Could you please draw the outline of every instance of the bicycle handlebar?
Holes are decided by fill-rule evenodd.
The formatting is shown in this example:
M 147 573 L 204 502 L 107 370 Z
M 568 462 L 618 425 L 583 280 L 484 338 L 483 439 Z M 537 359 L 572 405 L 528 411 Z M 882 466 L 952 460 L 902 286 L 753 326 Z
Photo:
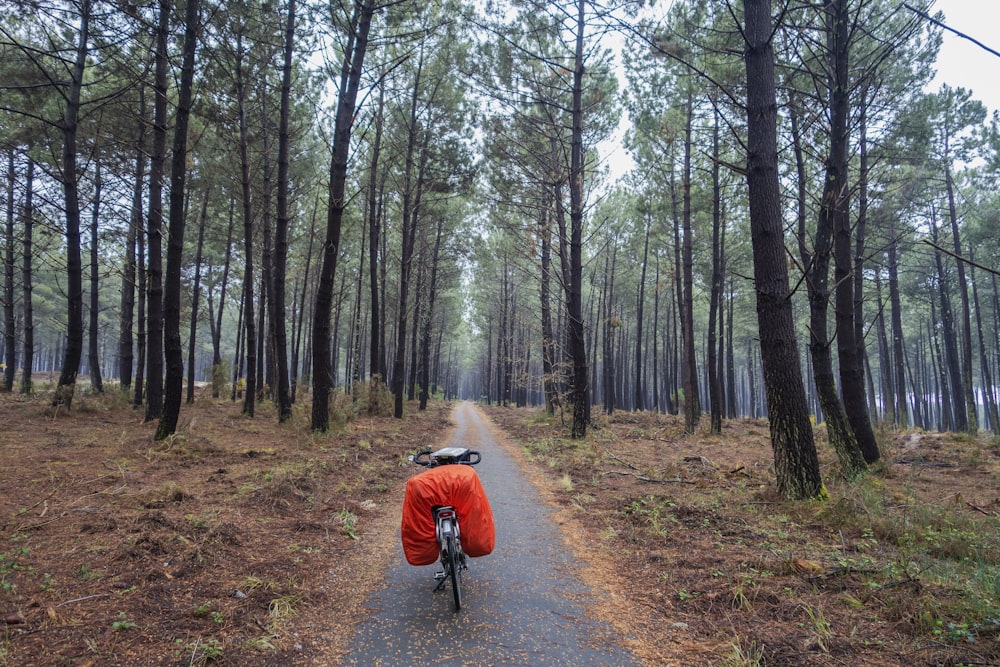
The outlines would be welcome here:
M 450 447 L 441 449 L 434 452 L 428 447 L 413 455 L 409 455 L 408 460 L 419 465 L 432 468 L 441 465 L 457 464 L 468 465 L 477 465 L 482 459 L 480 452 L 464 448 L 456 448 Z

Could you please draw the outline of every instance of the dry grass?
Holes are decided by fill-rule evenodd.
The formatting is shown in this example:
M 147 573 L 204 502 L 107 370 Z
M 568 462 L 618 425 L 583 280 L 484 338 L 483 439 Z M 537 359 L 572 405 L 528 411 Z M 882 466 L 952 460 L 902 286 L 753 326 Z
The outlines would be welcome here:
M 623 413 L 601 418 L 583 441 L 569 441 L 559 423 L 531 410 L 492 408 L 487 411 L 517 443 L 527 467 L 563 509 L 564 523 L 579 533 L 577 550 L 595 561 L 593 584 L 606 586 L 621 602 L 606 615 L 619 621 L 623 633 L 641 637 L 632 648 L 650 664 L 693 665 L 830 665 L 991 664 L 1000 663 L 1000 516 L 1000 450 L 994 440 L 909 432 L 883 434 L 884 461 L 853 485 L 838 479 L 835 455 L 821 448 L 821 464 L 831 500 L 827 502 L 785 502 L 775 492 L 766 422 L 741 420 L 726 423 L 723 434 L 684 434 L 677 417 Z

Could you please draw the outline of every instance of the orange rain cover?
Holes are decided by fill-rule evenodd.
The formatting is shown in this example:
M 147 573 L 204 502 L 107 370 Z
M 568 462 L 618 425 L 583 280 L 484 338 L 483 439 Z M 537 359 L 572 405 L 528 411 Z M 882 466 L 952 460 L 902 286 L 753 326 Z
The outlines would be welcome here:
M 453 464 L 435 467 L 414 476 L 407 481 L 404 499 L 401 529 L 402 544 L 407 561 L 412 565 L 430 565 L 439 558 L 432 507 L 449 505 L 455 507 L 459 520 L 462 549 L 468 556 L 475 557 L 484 556 L 492 552 L 495 540 L 495 529 L 492 511 L 478 476 L 470 466 Z

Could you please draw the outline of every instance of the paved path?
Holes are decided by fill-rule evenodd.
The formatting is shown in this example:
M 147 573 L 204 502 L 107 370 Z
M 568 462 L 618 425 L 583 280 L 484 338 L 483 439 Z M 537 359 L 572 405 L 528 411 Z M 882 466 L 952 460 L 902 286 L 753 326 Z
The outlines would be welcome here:
M 496 548 L 490 556 L 472 559 L 463 579 L 463 609 L 454 614 L 449 586 L 432 594 L 436 566 L 414 567 L 407 564 L 397 541 L 397 554 L 386 576 L 386 586 L 367 602 L 373 614 L 360 626 L 344 665 L 426 665 L 621 666 L 642 664 L 616 642 L 614 629 L 584 615 L 584 604 L 593 594 L 574 577 L 575 566 L 546 507 L 513 460 L 494 440 L 482 414 L 470 403 L 462 403 L 453 414 L 458 427 L 450 444 L 478 449 L 484 461 L 476 467 L 494 511 L 496 526 Z

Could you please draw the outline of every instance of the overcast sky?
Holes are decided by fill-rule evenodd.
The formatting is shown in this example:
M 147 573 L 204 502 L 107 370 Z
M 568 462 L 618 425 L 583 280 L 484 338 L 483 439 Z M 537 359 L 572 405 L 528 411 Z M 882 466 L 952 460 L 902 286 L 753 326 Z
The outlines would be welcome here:
M 944 31 L 943 42 L 937 65 L 937 76 L 931 88 L 936 89 L 942 83 L 971 89 L 975 98 L 984 102 L 990 110 L 1000 110 L 1000 58 L 986 51 L 969 40 L 963 39 L 948 31 Z M 933 9 L 942 11 L 945 16 L 945 23 L 950 27 L 974 38 L 996 51 L 1000 51 L 1000 33 L 996 30 L 1000 22 L 1000 0 L 937 0 Z
M 990 53 L 974 43 L 945 29 L 941 49 L 936 66 L 937 74 L 927 90 L 934 91 L 943 83 L 972 90 L 974 97 L 985 103 L 989 111 L 1000 111 L 1000 57 Z M 975 39 L 996 51 L 1000 50 L 1000 0 L 936 0 L 932 12 L 942 11 L 947 25 Z M 634 165 L 621 143 L 624 124 L 613 139 L 604 143 L 601 152 L 610 163 L 613 177 L 618 177 Z

